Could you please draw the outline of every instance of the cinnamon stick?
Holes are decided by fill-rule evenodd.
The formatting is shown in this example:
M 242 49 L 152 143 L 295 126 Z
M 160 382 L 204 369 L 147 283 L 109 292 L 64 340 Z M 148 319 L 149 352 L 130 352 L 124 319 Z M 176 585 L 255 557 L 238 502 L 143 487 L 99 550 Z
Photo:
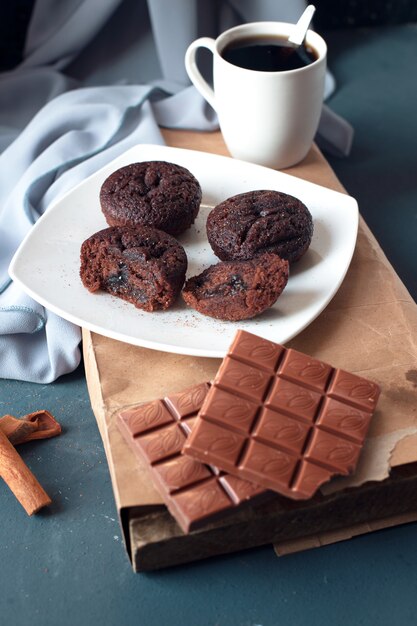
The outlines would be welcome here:
M 0 475 L 14 494 L 29 515 L 36 513 L 45 506 L 51 504 L 51 500 L 9 440 L 5 434 L 0 430 Z
M 61 426 L 55 419 L 52 414 L 45 410 L 41 410 L 25 415 L 20 419 L 8 414 L 0 417 L 0 428 L 15 447 L 18 444 L 34 440 L 55 437 L 61 433 Z

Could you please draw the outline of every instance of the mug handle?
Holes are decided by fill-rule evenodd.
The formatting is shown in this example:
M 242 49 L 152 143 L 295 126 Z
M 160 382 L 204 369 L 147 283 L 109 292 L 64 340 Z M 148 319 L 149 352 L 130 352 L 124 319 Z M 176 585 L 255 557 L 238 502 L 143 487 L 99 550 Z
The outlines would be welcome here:
M 214 90 L 203 77 L 196 63 L 196 54 L 199 47 L 204 47 L 211 51 L 214 55 L 215 49 L 215 40 L 208 37 L 202 37 L 197 39 L 191 43 L 186 51 L 185 58 L 185 68 L 190 79 L 196 88 L 211 106 L 216 111 Z

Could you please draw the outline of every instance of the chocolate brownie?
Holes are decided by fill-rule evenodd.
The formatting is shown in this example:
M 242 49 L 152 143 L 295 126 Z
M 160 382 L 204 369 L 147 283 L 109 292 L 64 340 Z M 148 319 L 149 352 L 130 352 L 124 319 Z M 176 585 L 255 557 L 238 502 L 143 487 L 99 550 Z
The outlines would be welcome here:
M 291 263 L 298 260 L 307 250 L 311 242 L 313 231 L 313 222 L 311 214 L 305 205 L 298 199 L 292 196 L 281 192 L 270 190 L 256 190 L 237 195 L 229 198 L 218 205 L 210 212 L 207 221 L 207 234 L 209 242 L 215 254 L 222 260 L 236 260 L 249 259 L 259 252 L 274 252 Z
M 182 292 L 182 296 L 187 304 L 201 313 L 218 319 L 234 321 L 251 318 L 259 314 L 274 304 L 287 284 L 289 263 L 273 253 L 264 253 L 245 261 L 231 261 L 221 262 L 206 269 L 202 273 L 187 280 Z
M 172 236 L 153 228 L 143 226 L 138 228 L 122 227 L 109 227 L 94 234 L 84 241 L 81 247 L 81 262 L 80 277 L 85 287 L 91 292 L 102 290 L 134 304 L 138 308 L 149 312 L 170 307 L 180 292 L 184 282 L 187 265 L 187 259 L 184 249 Z
M 115 171 L 104 181 L 100 191 L 100 202 L 102 210 L 107 222 L 111 226 L 134 226 L 147 225 L 174 235 L 180 234 L 192 225 L 198 213 L 202 196 L 200 184 L 190 171 L 183 167 L 175 164 L 163 161 L 150 161 L 130 164 Z

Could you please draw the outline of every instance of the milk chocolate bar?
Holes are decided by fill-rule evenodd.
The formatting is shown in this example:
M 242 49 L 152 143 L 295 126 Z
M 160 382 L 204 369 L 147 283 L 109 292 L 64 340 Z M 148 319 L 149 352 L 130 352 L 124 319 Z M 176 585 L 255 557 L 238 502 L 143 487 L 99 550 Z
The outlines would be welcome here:
M 238 331 L 228 354 L 223 361 L 205 400 L 192 433 L 185 444 L 183 452 L 188 457 L 212 464 L 237 477 L 251 481 L 293 499 L 311 498 L 319 487 L 336 475 L 345 475 L 354 471 L 380 391 L 378 385 L 366 379 L 244 331 Z
M 171 513 L 175 518 L 184 532 L 189 532 L 235 509 L 239 505 L 272 495 L 257 485 L 226 474 L 214 467 L 182 455 L 181 451 L 209 389 L 210 384 L 204 383 L 173 395 L 121 411 L 118 416 L 118 424 L 122 433 L 134 452 L 147 462 L 154 483 Z

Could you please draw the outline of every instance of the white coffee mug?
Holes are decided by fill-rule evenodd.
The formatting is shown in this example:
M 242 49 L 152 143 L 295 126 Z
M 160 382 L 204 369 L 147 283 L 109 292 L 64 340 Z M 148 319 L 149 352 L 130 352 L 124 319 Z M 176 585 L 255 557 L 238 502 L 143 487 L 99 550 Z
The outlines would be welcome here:
M 254 22 L 232 28 L 222 33 L 216 40 L 206 37 L 197 39 L 188 47 L 185 57 L 186 70 L 193 84 L 217 113 L 222 134 L 228 149 L 233 157 L 274 168 L 286 168 L 299 162 L 306 156 L 312 144 L 319 122 L 323 100 L 327 47 L 325 41 L 314 31 L 308 30 L 305 43 L 315 51 L 317 59 L 302 68 L 283 71 L 260 71 L 239 67 L 225 60 L 222 56 L 225 47 L 233 42 L 253 37 L 269 37 L 288 38 L 293 32 L 294 24 L 278 22 Z M 209 49 L 213 55 L 213 89 L 203 77 L 196 63 L 197 50 L 202 47 Z

